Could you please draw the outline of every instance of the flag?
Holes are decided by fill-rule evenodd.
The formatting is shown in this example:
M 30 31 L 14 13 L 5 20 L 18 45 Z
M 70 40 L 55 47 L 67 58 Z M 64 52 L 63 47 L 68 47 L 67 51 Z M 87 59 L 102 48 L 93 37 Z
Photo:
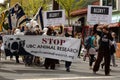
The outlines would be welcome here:
M 18 27 L 26 25 L 26 24 L 28 20 L 28 19 L 25 14 L 23 9 L 20 4 L 16 3 L 18 4 L 16 4 L 10 9 L 9 20 L 10 25 L 11 29 L 13 27 Z
M 2 32 L 2 27 L 5 17 L 5 13 L 3 11 L 0 15 L 0 32 Z
M 9 12 L 10 11 L 6 10 L 1 13 L 0 24 L 0 32 L 4 30 L 7 30 L 9 27 L 8 18 Z
M 44 26 L 43 21 L 42 11 L 44 9 L 41 7 L 36 14 L 33 19 L 33 20 L 37 21 L 37 22 L 43 31 Z

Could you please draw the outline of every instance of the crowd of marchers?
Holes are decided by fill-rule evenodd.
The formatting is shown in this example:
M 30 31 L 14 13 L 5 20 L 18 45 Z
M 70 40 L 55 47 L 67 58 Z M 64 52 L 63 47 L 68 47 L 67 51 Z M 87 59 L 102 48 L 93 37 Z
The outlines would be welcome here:
M 111 68 L 110 70 L 111 63 L 110 65 L 111 61 L 114 67 L 118 66 L 115 61 L 115 57 L 116 47 L 117 49 L 116 41 L 115 39 L 116 35 L 115 33 L 110 31 L 108 27 L 108 25 L 103 25 L 100 29 L 98 26 L 100 25 L 96 24 L 95 24 L 91 31 L 85 38 L 84 40 L 82 33 L 83 32 L 70 31 L 67 27 L 66 29 L 61 25 L 59 26 L 57 30 L 52 26 L 47 27 L 42 30 L 39 26 L 39 25 L 34 26 L 34 27 L 27 25 L 21 27 L 13 28 L 12 30 L 8 29 L 6 32 L 2 32 L 0 35 L 0 40 L 1 52 L 0 56 L 5 55 L 7 60 L 7 56 L 8 57 L 6 54 L 3 47 L 4 44 L 3 43 L 2 37 L 5 35 L 46 35 L 51 36 L 68 37 L 77 38 L 81 40 L 78 56 L 79 59 L 81 57 L 81 53 L 84 53 L 83 60 L 85 61 L 87 56 L 89 59 L 89 65 L 90 69 L 93 69 L 93 73 L 96 73 L 99 69 L 100 66 L 105 69 L 105 75 L 110 75 Z M 41 65 L 41 57 L 30 55 L 25 55 L 21 57 L 23 58 L 22 59 L 25 65 L 26 66 L 30 66 L 34 65 L 38 66 L 42 65 L 46 68 L 44 69 L 50 69 L 55 70 L 56 68 L 56 64 L 59 64 L 60 66 L 60 61 L 56 59 L 46 58 L 45 58 L 43 63 Z M 73 62 L 67 61 L 65 61 L 65 67 L 67 72 L 70 72 L 70 67 L 72 63 Z M 19 55 L 9 55 L 11 61 L 13 58 L 13 56 L 15 56 L 16 62 L 16 63 L 20 63 L 19 57 L 20 57 Z M 98 38 L 99 35 L 99 40 Z M 97 58 L 96 56 L 97 54 Z M 94 66 L 93 64 L 94 62 Z M 101 63 L 102 62 L 104 63 Z

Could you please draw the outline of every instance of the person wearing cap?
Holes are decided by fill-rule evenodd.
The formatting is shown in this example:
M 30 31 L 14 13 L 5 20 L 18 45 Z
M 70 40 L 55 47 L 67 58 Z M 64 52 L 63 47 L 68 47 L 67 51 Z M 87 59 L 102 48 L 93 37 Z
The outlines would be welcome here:
M 99 35 L 100 36 L 99 45 L 98 54 L 97 59 L 93 68 L 93 72 L 95 73 L 99 70 L 100 64 L 102 61 L 104 57 L 105 67 L 105 74 L 106 76 L 110 75 L 110 61 L 111 53 L 110 52 L 111 48 L 110 50 L 111 46 L 110 48 L 111 45 L 110 44 L 112 40 L 112 38 L 111 33 L 110 33 L 107 25 L 104 25 L 101 31 L 99 31 L 97 30 L 98 24 L 94 25 L 93 31 Z

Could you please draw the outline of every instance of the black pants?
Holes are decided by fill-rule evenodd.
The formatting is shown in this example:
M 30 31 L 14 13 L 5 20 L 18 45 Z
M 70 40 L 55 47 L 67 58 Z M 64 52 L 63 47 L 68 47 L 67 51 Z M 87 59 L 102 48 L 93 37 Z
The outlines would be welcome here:
M 89 66 L 93 66 L 92 65 L 95 60 L 95 56 L 94 58 L 95 55 L 94 54 L 90 54 L 89 57 Z
M 16 63 L 19 63 L 19 55 L 16 55 L 15 57 L 16 59 Z
M 55 59 L 46 58 L 45 61 L 44 65 L 47 70 L 50 66 L 50 69 L 55 69 L 55 65 L 57 60 Z
M 79 50 L 78 57 L 80 57 L 80 53 L 82 48 L 82 44 L 81 43 Z
M 33 60 L 33 56 L 31 55 L 25 55 L 24 59 L 25 57 L 24 61 L 26 63 L 24 64 L 28 66 L 32 65 Z
M 104 49 L 104 51 L 100 49 L 99 48 L 97 59 L 93 68 L 94 73 L 95 72 L 99 70 L 100 64 L 104 57 L 105 67 L 105 75 L 109 74 L 110 72 L 110 54 L 109 49 Z
M 68 69 L 70 68 L 72 62 L 66 61 L 65 62 L 65 68 Z

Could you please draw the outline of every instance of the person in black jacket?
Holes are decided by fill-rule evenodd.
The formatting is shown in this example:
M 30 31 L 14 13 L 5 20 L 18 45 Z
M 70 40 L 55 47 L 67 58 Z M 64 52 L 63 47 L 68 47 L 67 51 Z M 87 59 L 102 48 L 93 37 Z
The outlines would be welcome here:
M 23 62 L 24 60 L 25 66 L 30 66 L 34 63 L 32 62 L 33 60 L 33 55 L 32 55 L 23 49 L 22 48 L 24 47 L 21 47 L 19 51 L 20 53 L 24 53 L 25 54 L 24 57 Z M 24 35 L 34 35 L 34 33 L 26 26 L 25 28 Z
M 57 59 L 47 58 L 45 58 L 45 62 L 44 63 L 45 69 L 49 69 L 50 66 L 50 69 L 55 70 L 55 64 L 59 61 Z M 56 35 L 56 31 L 55 33 L 52 27 L 48 27 L 47 33 L 45 33 L 49 36 L 55 36 Z
M 111 45 L 110 44 L 112 40 L 112 37 L 109 31 L 107 26 L 103 26 L 102 31 L 97 31 L 98 24 L 94 25 L 93 31 L 97 33 L 100 37 L 99 43 L 99 47 L 97 59 L 93 68 L 93 72 L 95 73 L 99 70 L 100 64 L 104 57 L 105 67 L 105 75 L 109 75 L 110 73 L 110 47 Z
M 70 72 L 70 67 L 72 63 L 71 61 L 65 61 L 65 67 L 67 72 Z M 68 28 L 65 32 L 65 37 L 72 37 L 74 36 L 68 33 Z

